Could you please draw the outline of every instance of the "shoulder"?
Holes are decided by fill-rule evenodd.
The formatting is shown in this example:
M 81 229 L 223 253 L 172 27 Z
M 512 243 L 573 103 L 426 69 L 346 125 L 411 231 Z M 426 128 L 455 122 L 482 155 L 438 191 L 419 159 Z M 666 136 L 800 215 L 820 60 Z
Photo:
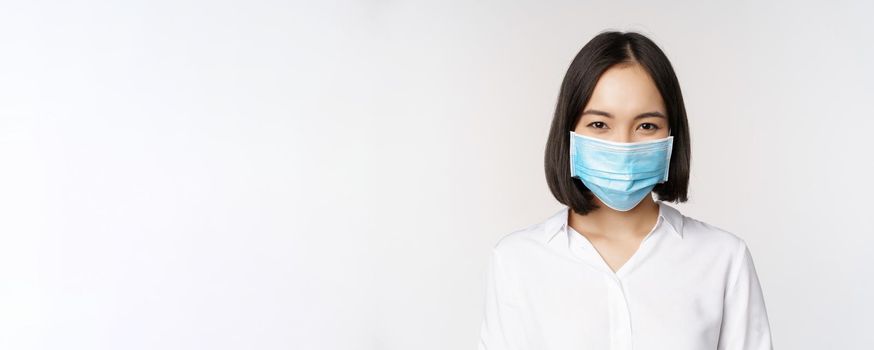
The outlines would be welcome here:
M 493 246 L 493 254 L 515 259 L 543 252 L 548 252 L 548 243 L 551 238 L 560 233 L 567 220 L 567 206 L 562 208 L 536 222 L 523 227 L 517 228 L 500 236 Z
M 566 242 L 566 232 L 564 228 L 567 223 L 567 216 L 570 209 L 566 206 L 561 206 L 551 213 L 541 214 L 540 219 L 526 226 L 517 228 L 500 236 L 493 245 L 492 258 L 504 263 L 509 268 L 516 267 L 529 269 L 535 266 L 540 266 L 556 258 L 564 258 L 565 252 L 561 249 L 556 249 L 562 246 L 562 242 Z
M 493 246 L 493 250 L 498 253 L 503 253 L 508 254 L 512 252 L 541 245 L 546 229 L 545 230 L 546 222 L 537 222 L 524 227 L 513 230 L 500 236 Z
M 725 280 L 727 284 L 726 288 L 733 288 L 741 276 L 756 275 L 755 268 L 751 251 L 745 239 L 737 234 L 712 224 L 692 218 L 686 217 L 688 230 L 686 233 L 689 238 L 689 250 L 694 249 L 700 253 L 701 261 L 722 261 L 725 268 Z
M 695 218 L 686 215 L 682 215 L 683 223 L 683 237 L 684 245 L 688 246 L 693 249 L 716 255 L 721 255 L 729 257 L 733 260 L 737 260 L 742 259 L 747 250 L 747 243 L 741 235 L 717 225 Z
M 733 243 L 737 244 L 744 243 L 744 239 L 739 235 L 720 226 L 692 217 L 686 215 L 682 215 L 684 224 L 684 235 L 694 239 L 705 239 L 715 241 L 722 243 Z

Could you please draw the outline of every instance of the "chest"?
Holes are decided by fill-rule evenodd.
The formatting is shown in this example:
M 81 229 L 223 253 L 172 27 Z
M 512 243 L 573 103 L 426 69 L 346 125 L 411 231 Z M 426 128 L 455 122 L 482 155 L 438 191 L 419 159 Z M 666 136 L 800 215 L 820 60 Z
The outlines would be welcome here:
M 581 260 L 556 258 L 539 260 L 544 264 L 533 264 L 522 270 L 518 278 L 522 300 L 522 310 L 532 336 L 545 344 L 578 344 L 583 348 L 609 348 L 611 344 L 624 341 L 662 346 L 655 348 L 688 349 L 706 348 L 718 335 L 723 310 L 724 282 L 729 267 L 718 259 L 711 260 L 709 264 L 691 263 L 705 260 L 695 256 L 695 251 L 676 251 L 658 249 L 644 256 L 627 276 L 620 278 Z M 605 262 L 617 266 L 634 254 L 636 248 L 634 244 L 608 245 L 600 247 Z

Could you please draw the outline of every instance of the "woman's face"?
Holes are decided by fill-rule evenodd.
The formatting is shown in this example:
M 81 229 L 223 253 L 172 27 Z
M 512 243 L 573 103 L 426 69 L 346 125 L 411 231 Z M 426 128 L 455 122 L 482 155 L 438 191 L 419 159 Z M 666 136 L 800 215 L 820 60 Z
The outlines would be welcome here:
M 599 79 L 580 119 L 574 129 L 574 133 L 616 142 L 634 142 L 664 138 L 670 136 L 668 121 L 663 99 L 649 74 L 638 64 L 631 65 L 616 65 L 606 70 Z

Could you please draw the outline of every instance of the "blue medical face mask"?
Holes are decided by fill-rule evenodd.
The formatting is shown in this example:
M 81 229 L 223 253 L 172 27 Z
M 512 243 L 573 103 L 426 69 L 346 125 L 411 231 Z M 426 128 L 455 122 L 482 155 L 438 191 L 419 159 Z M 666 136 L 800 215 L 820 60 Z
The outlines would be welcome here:
M 667 181 L 673 142 L 673 135 L 660 139 L 629 143 L 614 142 L 581 135 L 570 130 L 570 156 L 571 176 L 580 179 L 606 206 L 619 211 L 627 211 L 633 208 L 647 196 L 657 184 Z

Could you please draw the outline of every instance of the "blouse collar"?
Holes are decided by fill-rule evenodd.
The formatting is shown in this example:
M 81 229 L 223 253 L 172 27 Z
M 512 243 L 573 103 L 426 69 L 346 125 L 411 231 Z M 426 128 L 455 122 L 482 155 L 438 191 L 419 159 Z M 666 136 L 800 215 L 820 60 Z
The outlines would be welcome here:
M 683 237 L 683 216 L 679 210 L 657 199 L 656 202 L 659 206 L 659 219 L 662 219 L 669 224 L 671 230 L 681 238 Z M 568 213 L 570 209 L 567 205 L 562 205 L 562 208 L 551 216 L 545 221 L 545 229 L 544 233 L 546 242 L 551 241 L 557 233 L 564 231 L 568 218 Z

